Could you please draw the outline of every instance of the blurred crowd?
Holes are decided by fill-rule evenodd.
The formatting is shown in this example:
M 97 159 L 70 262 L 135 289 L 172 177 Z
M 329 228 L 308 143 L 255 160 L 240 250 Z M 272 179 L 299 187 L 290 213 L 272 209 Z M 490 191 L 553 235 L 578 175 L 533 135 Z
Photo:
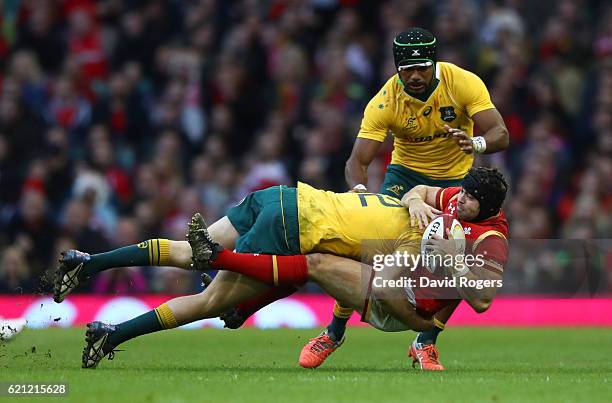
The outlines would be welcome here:
M 611 238 L 612 173 L 612 6 L 608 1 L 447 0 L 379 1 L 327 0 L 0 0 L 0 292 L 35 292 L 45 271 L 55 266 L 60 251 L 69 247 L 95 253 L 157 236 L 183 240 L 187 219 L 198 210 L 211 222 L 249 192 L 277 184 L 294 185 L 298 179 L 320 188 L 346 191 L 343 172 L 367 102 L 394 71 L 391 49 L 392 37 L 409 26 L 429 28 L 438 37 L 439 60 L 451 62 L 477 73 L 485 82 L 511 133 L 510 149 L 505 153 L 478 157 L 476 164 L 499 166 L 512 185 L 506 205 L 513 239 L 574 239 Z M 89 285 L 91 291 L 102 293 L 189 292 L 198 288 L 197 275 L 180 270 L 135 268 L 105 272 Z M 392 149 L 390 141 L 370 168 L 371 189 L 380 183 Z M 612 273 L 604 279 L 612 290 Z M 529 265 L 520 265 L 528 277 Z

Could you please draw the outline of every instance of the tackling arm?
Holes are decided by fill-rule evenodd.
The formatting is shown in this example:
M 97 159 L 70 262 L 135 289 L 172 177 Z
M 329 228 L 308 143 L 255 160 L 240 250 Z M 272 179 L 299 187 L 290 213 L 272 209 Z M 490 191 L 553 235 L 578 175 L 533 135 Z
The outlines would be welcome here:
M 463 257 L 461 261 L 454 260 L 454 264 L 444 267 L 447 273 L 455 278 L 457 291 L 464 300 L 478 313 L 482 313 L 488 309 L 497 290 L 502 284 L 503 265 L 497 261 L 506 261 L 500 257 L 500 250 L 505 256 L 507 250 L 505 246 L 505 240 L 500 237 L 490 237 L 486 238 L 488 248 L 480 247 L 470 254 L 466 255 L 458 251 L 457 246 L 454 240 L 446 240 L 434 234 L 433 238 L 427 241 L 440 255 L 447 256 Z M 498 256 L 497 260 L 492 260 L 492 256 Z
M 482 135 L 471 138 L 462 130 L 458 128 L 452 128 L 448 125 L 444 126 L 445 130 L 452 135 L 452 138 L 462 151 L 467 154 L 478 153 L 493 153 L 505 150 L 509 144 L 509 134 L 502 117 L 496 108 L 491 108 L 475 113 L 472 118 L 476 125 L 484 132 Z
M 402 267 L 386 266 L 375 275 L 381 278 L 380 287 L 376 287 L 376 281 L 372 285 L 372 292 L 374 296 L 384 310 L 386 312 L 415 331 L 426 331 L 433 328 L 433 317 L 425 318 L 418 314 L 414 305 L 409 301 L 406 289 L 399 287 L 387 286 L 385 281 L 396 281 L 407 277 L 406 273 L 410 271 L 410 267 Z
M 401 204 L 409 210 L 412 226 L 418 225 L 421 230 L 428 225 L 429 219 L 434 219 L 437 214 L 441 214 L 442 212 L 436 208 L 436 197 L 439 187 L 428 186 L 424 185 L 417 185 L 404 195 L 401 200 Z
M 494 284 L 501 284 L 502 277 L 501 274 L 491 272 L 483 267 L 472 266 L 469 272 L 462 277 L 468 281 L 473 280 L 477 281 L 488 280 L 492 286 L 479 289 L 477 287 L 461 286 L 461 282 L 458 278 L 457 289 L 461 297 L 478 313 L 483 313 L 489 308 L 493 298 L 495 295 L 498 287 Z
M 367 186 L 367 169 L 376 155 L 381 146 L 381 142 L 374 140 L 362 138 L 357 138 L 355 142 L 350 156 L 345 165 L 345 179 L 350 188 L 352 188 L 359 184 Z
M 484 153 L 493 153 L 505 150 L 509 144 L 509 134 L 505 124 L 501 115 L 497 109 L 487 109 L 474 114 L 472 118 L 474 122 L 483 132 L 482 136 L 486 142 L 486 149 Z
M 433 322 L 433 318 L 426 319 L 420 316 L 416 311 L 414 306 L 409 303 L 406 299 L 397 299 L 379 298 L 377 297 L 384 310 L 401 322 L 415 331 L 427 331 L 432 329 L 434 325 Z
M 315 282 L 325 290 L 329 295 L 333 297 L 344 307 L 348 307 L 359 310 L 363 307 L 364 300 L 363 287 L 363 276 L 373 268 L 354 260 L 333 255 L 316 253 L 307 255 L 309 279 Z M 376 288 L 373 284 L 372 292 L 388 313 L 412 329 L 419 331 L 432 329 L 434 320 L 421 317 L 410 303 L 404 290 L 399 288 L 392 288 L 388 287 Z M 387 267 L 379 274 L 386 279 L 396 279 L 401 276 L 402 270 Z

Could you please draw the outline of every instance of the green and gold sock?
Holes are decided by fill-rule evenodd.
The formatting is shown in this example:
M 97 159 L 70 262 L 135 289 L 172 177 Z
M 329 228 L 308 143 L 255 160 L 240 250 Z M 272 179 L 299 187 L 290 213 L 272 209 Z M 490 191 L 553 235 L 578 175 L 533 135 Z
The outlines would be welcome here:
M 177 321 L 173 313 L 166 303 L 164 303 L 155 309 L 128 321 L 122 323 L 115 326 L 117 330 L 109 336 L 108 341 L 111 345 L 115 346 L 128 340 L 142 335 L 159 331 L 178 327 Z
M 80 276 L 90 277 L 102 271 L 117 267 L 144 266 L 164 266 L 169 264 L 170 250 L 170 241 L 166 239 L 150 239 L 136 245 L 132 245 L 116 249 L 108 252 L 91 255 L 90 260 L 85 263 Z
M 327 328 L 329 337 L 333 340 L 339 342 L 344 336 L 346 328 L 347 323 L 353 313 L 353 309 L 343 307 L 336 301 L 333 308 L 333 317 L 332 321 Z
M 426 344 L 435 344 L 437 340 L 437 336 L 444 330 L 445 324 L 439 321 L 438 319 L 434 318 L 434 326 L 431 330 L 418 333 L 416 341 L 419 343 Z

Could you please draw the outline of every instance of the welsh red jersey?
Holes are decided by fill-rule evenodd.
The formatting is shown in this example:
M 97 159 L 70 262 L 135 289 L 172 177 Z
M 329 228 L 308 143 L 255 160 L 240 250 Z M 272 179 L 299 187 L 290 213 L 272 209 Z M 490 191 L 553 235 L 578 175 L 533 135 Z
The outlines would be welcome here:
M 458 220 L 464 229 L 466 240 L 466 254 L 479 255 L 483 257 L 483 268 L 499 274 L 503 274 L 503 268 L 508 258 L 508 248 L 507 244 L 508 230 L 508 224 L 503 211 L 494 216 L 479 222 L 469 222 L 459 219 L 457 212 L 457 197 L 462 188 L 458 187 L 441 188 L 436 195 L 436 208 Z M 457 300 L 461 298 L 455 289 L 451 290 L 441 288 L 422 287 L 416 286 L 414 290 L 416 299 L 416 307 L 419 312 L 428 315 L 433 314 L 454 300 L 453 294 Z M 433 275 L 421 267 L 415 271 L 416 277 L 424 276 L 434 279 L 442 279 L 442 276 Z M 443 298 L 439 298 L 439 294 L 444 294 Z

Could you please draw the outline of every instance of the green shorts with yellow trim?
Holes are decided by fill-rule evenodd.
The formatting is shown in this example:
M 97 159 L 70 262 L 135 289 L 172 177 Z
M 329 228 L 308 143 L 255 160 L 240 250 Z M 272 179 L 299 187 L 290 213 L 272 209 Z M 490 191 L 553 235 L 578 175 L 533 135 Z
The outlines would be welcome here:
M 420 185 L 425 185 L 446 188 L 446 187 L 461 186 L 463 179 L 437 180 L 431 178 L 427 176 L 397 164 L 388 165 L 384 180 L 379 193 L 402 199 L 400 198 L 415 186 Z
M 299 227 L 297 209 L 297 189 L 284 186 L 276 186 L 251 193 L 237 205 L 227 212 L 227 217 L 240 235 L 236 243 L 236 251 L 244 253 L 260 253 L 282 255 L 293 255 L 300 254 Z

